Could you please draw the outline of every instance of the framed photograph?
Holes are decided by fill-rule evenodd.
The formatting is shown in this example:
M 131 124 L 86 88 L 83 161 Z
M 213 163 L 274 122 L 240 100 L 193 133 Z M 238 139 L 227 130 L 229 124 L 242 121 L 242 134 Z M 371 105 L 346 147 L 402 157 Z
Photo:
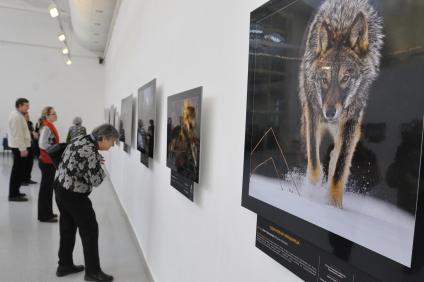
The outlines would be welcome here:
M 139 150 L 141 154 L 141 159 L 143 164 L 148 165 L 149 158 L 153 158 L 155 138 L 156 114 L 156 78 L 138 89 L 138 107 L 137 130 L 137 150 Z
M 269 1 L 251 14 L 245 150 L 242 205 L 269 220 L 287 229 L 328 253 L 338 254 L 334 243 L 349 246 L 341 257 L 350 264 L 382 281 L 420 281 L 424 279 L 423 272 L 417 265 L 423 262 L 422 239 L 422 171 L 424 83 L 422 76 L 424 72 L 424 6 L 421 0 L 413 0 L 408 2 L 363 0 L 289 1 Z
M 121 136 L 121 127 L 120 116 L 119 112 L 118 112 L 115 107 L 115 113 L 114 126 L 118 131 L 119 135 Z M 119 145 L 120 139 L 119 137 L 117 140 L 116 138 L 116 143 L 114 144 Z
M 109 109 L 108 108 L 104 108 L 104 122 L 107 123 L 109 119 Z
M 121 100 L 121 114 L 119 130 L 120 136 L 120 141 L 122 142 L 129 147 L 133 146 L 132 145 L 132 140 L 133 118 L 133 96 L 131 95 Z
M 202 86 L 194 89 L 190 90 L 174 95 L 168 97 L 167 120 L 167 166 L 186 178 L 198 183 L 199 181 L 200 144 L 201 112 Z
M 115 117 L 115 115 L 116 109 L 114 105 L 113 104 L 110 108 L 110 112 L 109 123 L 110 125 L 114 125 Z

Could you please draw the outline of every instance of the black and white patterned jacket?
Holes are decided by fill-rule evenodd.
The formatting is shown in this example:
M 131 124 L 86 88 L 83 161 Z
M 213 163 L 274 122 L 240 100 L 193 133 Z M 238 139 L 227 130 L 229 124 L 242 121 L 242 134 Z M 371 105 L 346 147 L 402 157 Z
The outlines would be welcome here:
M 87 135 L 86 130 L 86 128 L 80 125 L 73 125 L 75 126 L 71 126 L 69 129 L 66 141 L 68 143 L 70 143 L 75 139 L 79 137 Z
M 106 176 L 101 164 L 102 157 L 98 151 L 93 137 L 90 135 L 80 137 L 67 146 L 63 154 L 61 162 L 56 173 L 55 179 L 64 189 L 80 193 L 91 193 L 93 185 L 95 187 L 100 185 Z

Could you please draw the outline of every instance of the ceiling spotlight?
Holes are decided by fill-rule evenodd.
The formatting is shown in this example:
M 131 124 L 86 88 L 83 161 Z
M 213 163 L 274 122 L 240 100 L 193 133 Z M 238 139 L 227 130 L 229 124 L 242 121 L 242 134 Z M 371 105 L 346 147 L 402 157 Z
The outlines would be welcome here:
M 64 40 L 65 42 L 66 37 L 64 33 L 61 33 L 61 35 L 60 33 L 58 37 L 59 41 L 63 42 Z
M 51 17 L 54 18 L 58 17 L 59 13 L 59 12 L 56 5 L 53 3 L 51 3 L 48 7 Z
M 72 63 L 72 61 L 69 57 L 66 62 L 67 65 L 71 65 Z
M 65 46 L 62 50 L 62 52 L 64 55 L 69 54 L 69 49 L 66 47 Z

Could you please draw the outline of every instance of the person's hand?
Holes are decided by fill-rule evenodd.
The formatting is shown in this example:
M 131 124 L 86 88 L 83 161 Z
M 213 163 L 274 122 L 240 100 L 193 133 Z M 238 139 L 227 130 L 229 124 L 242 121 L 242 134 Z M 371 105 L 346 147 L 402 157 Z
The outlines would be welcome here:
M 23 157 L 27 157 L 28 155 L 28 150 L 23 150 L 25 151 L 20 151 L 20 156 Z

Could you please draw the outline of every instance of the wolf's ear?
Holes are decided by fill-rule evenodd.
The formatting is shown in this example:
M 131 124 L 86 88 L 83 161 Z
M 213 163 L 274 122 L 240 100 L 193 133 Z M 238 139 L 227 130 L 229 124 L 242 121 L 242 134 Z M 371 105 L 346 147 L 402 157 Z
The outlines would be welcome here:
M 368 24 L 364 14 L 360 11 L 355 18 L 350 28 L 348 35 L 347 42 L 350 48 L 354 50 L 358 55 L 365 55 L 367 52 L 369 47 L 368 34 Z
M 316 52 L 317 54 L 321 54 L 325 52 L 332 47 L 333 40 L 332 39 L 332 34 L 326 21 L 323 21 L 319 29 L 317 41 Z

